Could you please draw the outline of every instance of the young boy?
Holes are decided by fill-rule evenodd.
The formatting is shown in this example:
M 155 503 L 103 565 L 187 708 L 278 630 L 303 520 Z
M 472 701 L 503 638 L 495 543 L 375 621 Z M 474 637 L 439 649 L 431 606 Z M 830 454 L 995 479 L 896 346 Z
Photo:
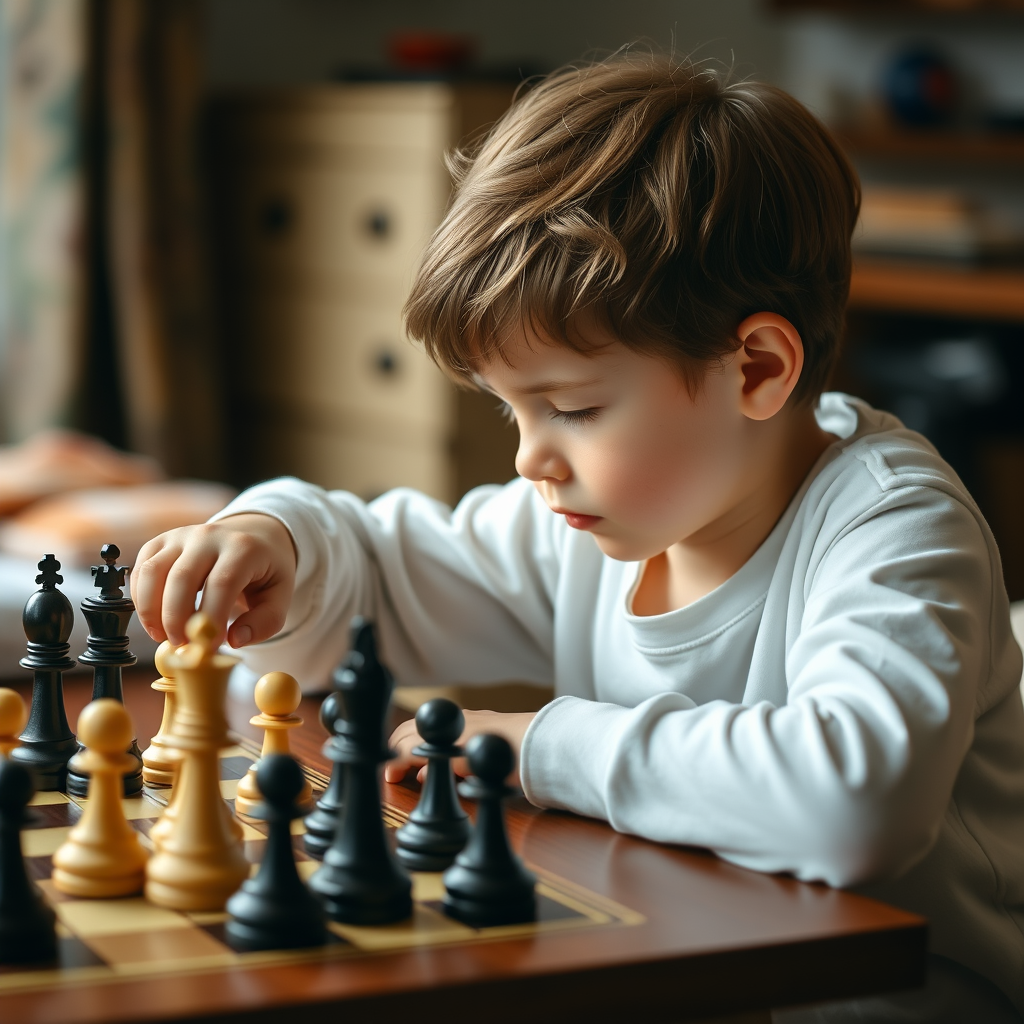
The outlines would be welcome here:
M 556 699 L 534 716 L 467 712 L 467 732 L 500 731 L 517 747 L 523 788 L 531 802 L 605 819 L 617 829 L 662 841 L 706 846 L 736 864 L 864 890 L 928 916 L 932 926 L 931 978 L 925 992 L 823 1010 L 813 1020 L 1012 1020 L 1024 1002 L 1024 721 L 1018 685 L 1021 675 L 995 543 L 975 504 L 930 444 L 889 416 L 841 394 L 821 394 L 840 343 L 859 194 L 855 173 L 826 129 L 785 93 L 654 56 L 624 55 L 552 75 L 523 96 L 472 157 L 458 157 L 455 201 L 429 246 L 406 309 L 409 331 L 452 376 L 492 391 L 514 414 L 521 435 L 515 482 L 471 491 L 454 511 L 407 489 L 369 504 L 287 478 L 245 492 L 212 523 L 163 535 L 143 548 L 131 581 L 140 619 L 155 638 L 179 642 L 197 596 L 256 672 L 283 667 L 318 686 L 343 655 L 348 621 L 357 612 L 377 620 L 385 656 L 403 685 L 521 680 L 555 685 Z M 398 730 L 391 780 L 411 767 L 412 725 Z

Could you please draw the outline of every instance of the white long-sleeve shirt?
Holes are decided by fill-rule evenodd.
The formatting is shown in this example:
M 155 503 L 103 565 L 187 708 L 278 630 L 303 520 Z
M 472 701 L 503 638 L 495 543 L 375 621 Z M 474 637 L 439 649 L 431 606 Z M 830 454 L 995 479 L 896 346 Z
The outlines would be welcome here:
M 1020 697 L 1021 653 L 1013 638 L 997 548 L 982 516 L 959 480 L 923 438 L 855 399 L 828 393 L 819 403 L 818 422 L 840 439 L 826 450 L 768 538 L 744 566 L 720 587 L 684 608 L 647 618 L 631 614 L 631 599 L 642 566 L 605 557 L 588 534 L 570 529 L 523 480 L 470 492 L 454 511 L 411 490 L 392 491 L 371 504 L 291 479 L 272 481 L 241 494 L 222 514 L 256 510 L 277 517 L 291 532 L 298 554 L 296 591 L 286 626 L 276 638 L 241 652 L 253 670 L 290 670 L 310 689 L 323 684 L 346 650 L 349 619 L 360 613 L 376 620 L 384 656 L 402 685 L 526 681 L 553 685 L 557 697 L 536 716 L 520 753 L 522 784 L 531 802 L 608 820 L 616 829 L 656 840 L 702 846 L 739 865 L 862 890 L 929 917 L 932 949 L 989 977 L 1024 1009 L 1024 712 Z

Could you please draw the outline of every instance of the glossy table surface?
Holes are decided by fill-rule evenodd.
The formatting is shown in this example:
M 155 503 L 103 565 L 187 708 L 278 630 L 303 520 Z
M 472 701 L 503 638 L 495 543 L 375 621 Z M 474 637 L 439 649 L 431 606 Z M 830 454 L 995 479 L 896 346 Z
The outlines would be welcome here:
M 0 1021 L 95 1024 L 99 1022 L 175 1020 L 318 1021 L 453 1020 L 477 1016 L 488 1021 L 697 1020 L 755 1012 L 742 1020 L 767 1020 L 758 1010 L 918 986 L 925 970 L 926 924 L 921 918 L 856 895 L 733 867 L 705 852 L 661 845 L 618 834 L 603 822 L 538 810 L 514 798 L 507 813 L 512 843 L 526 861 L 631 908 L 645 919 L 632 927 L 551 932 L 452 946 L 434 946 L 328 962 L 294 963 L 257 970 L 235 969 L 0 996 Z M 153 671 L 137 669 L 125 675 L 125 696 L 143 748 L 158 726 L 163 700 L 147 686 Z M 330 771 L 320 749 L 326 737 L 315 718 L 319 700 L 306 697 L 300 710 L 306 724 L 292 733 L 292 752 L 311 767 Z M 92 690 L 88 675 L 65 680 L 67 712 L 72 725 Z M 406 811 L 416 805 L 418 786 L 384 786 L 384 801 Z M 237 732 L 257 738 L 247 719 L 256 710 L 233 703 L 228 713 Z

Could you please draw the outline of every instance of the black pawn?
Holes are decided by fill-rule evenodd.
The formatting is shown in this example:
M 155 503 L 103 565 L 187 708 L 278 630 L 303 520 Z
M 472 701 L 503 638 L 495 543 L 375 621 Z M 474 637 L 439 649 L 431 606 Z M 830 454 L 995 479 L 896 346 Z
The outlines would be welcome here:
M 343 769 L 340 764 L 334 762 L 328 786 L 316 804 L 315 810 L 304 819 L 305 834 L 304 847 L 308 854 L 318 860 L 322 860 L 327 848 L 331 845 L 337 825 L 342 804 Z M 320 707 L 319 718 L 322 725 L 332 738 L 335 734 L 335 724 L 340 714 L 340 700 L 335 692 L 325 698 Z M 330 757 L 330 739 L 324 750 L 326 756 Z
M 443 876 L 446 892 L 444 910 L 447 915 L 475 927 L 491 926 L 532 921 L 536 915 L 535 888 L 536 878 L 511 851 L 505 829 L 502 802 L 513 790 L 504 783 L 514 766 L 514 757 L 509 743 L 501 736 L 481 733 L 470 740 L 465 749 L 473 775 L 460 786 L 460 793 L 478 802 L 476 821 L 467 846 Z
M 129 567 L 115 565 L 121 553 L 115 544 L 105 544 L 100 552 L 104 565 L 91 567 L 95 586 L 100 589 L 100 596 L 85 599 L 81 606 L 89 626 L 86 652 L 79 657 L 80 664 L 92 666 L 94 673 L 92 699 L 113 698 L 123 703 L 122 668 L 136 664 L 137 658 L 129 649 L 128 624 L 135 609 L 131 599 L 123 596 L 122 590 Z M 124 796 L 136 795 L 142 791 L 142 753 L 134 738 L 126 753 L 134 759 L 133 766 L 124 774 Z M 77 757 L 68 765 L 67 792 L 76 796 L 88 796 L 88 774 L 78 768 Z
M 330 757 L 344 772 L 343 805 L 333 841 L 324 854 L 322 867 L 310 878 L 310 888 L 323 902 L 330 919 L 360 925 L 386 924 L 408 918 L 412 914 L 411 881 L 388 848 L 381 807 L 380 766 L 394 755 L 385 742 L 386 717 L 394 682 L 389 670 L 378 660 L 372 623 L 357 617 L 352 624 L 352 649 L 333 678 L 342 710 L 335 737 L 324 747 Z
M 55 586 L 64 580 L 59 573 L 60 563 L 52 554 L 48 554 L 37 564 L 40 571 L 35 580 L 42 588 L 30 596 L 23 610 L 23 626 L 28 640 L 26 657 L 19 664 L 34 673 L 30 718 L 21 738 L 21 746 L 12 751 L 12 758 L 31 767 L 37 788 L 48 791 L 61 790 L 65 787 L 68 761 L 79 749 L 67 720 L 63 696 L 62 673 L 76 664 L 68 656 L 70 649 L 68 642 L 74 619 L 71 602 Z
M 450 866 L 466 844 L 470 831 L 468 818 L 457 798 L 451 760 L 463 752 L 456 743 L 466 723 L 459 705 L 442 697 L 422 704 L 415 716 L 417 731 L 424 742 L 413 749 L 413 753 L 428 760 L 427 772 L 420 799 L 405 825 L 396 832 L 397 857 L 406 868 L 413 871 L 442 871 Z
M 226 908 L 230 918 L 225 927 L 226 936 L 233 947 L 245 951 L 313 947 L 327 942 L 324 914 L 320 903 L 307 889 L 298 874 L 291 842 L 290 822 L 303 814 L 296 801 L 303 787 L 304 778 L 299 764 L 287 754 L 270 754 L 261 760 L 257 768 L 257 784 L 264 801 L 252 815 L 267 821 L 269 826 L 266 848 L 256 876 L 245 881 L 237 892 L 228 900 Z
M 0 963 L 31 963 L 55 960 L 57 951 L 54 911 L 47 905 L 27 874 L 21 848 L 20 835 L 22 827 L 31 820 L 27 807 L 34 791 L 31 771 L 21 763 L 0 758 Z

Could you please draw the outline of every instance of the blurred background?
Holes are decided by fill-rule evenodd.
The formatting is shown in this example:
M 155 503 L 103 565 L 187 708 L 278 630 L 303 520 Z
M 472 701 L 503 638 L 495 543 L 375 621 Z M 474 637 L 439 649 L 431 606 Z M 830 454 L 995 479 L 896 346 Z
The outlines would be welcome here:
M 100 543 L 117 539 L 128 562 L 144 538 L 170 526 L 204 519 L 239 487 L 285 472 L 368 496 L 405 484 L 452 502 L 473 485 L 512 478 L 516 437 L 486 397 L 456 391 L 402 334 L 400 311 L 420 249 L 442 216 L 451 189 L 442 154 L 497 119 L 524 78 L 638 40 L 718 62 L 791 90 L 834 128 L 861 171 L 865 187 L 845 353 L 833 384 L 892 410 L 932 439 L 970 486 L 998 535 L 1011 597 L 1024 599 L 1024 190 L 1024 0 L 921 0 L 862 2 L 773 0 L 377 0 L 2 0 L 0 16 L 0 599 L 17 618 L 32 580 L 24 565 L 55 549 L 70 569 L 95 562 Z M 8 654 L 0 622 L 0 661 L 24 647 L 16 618 Z

